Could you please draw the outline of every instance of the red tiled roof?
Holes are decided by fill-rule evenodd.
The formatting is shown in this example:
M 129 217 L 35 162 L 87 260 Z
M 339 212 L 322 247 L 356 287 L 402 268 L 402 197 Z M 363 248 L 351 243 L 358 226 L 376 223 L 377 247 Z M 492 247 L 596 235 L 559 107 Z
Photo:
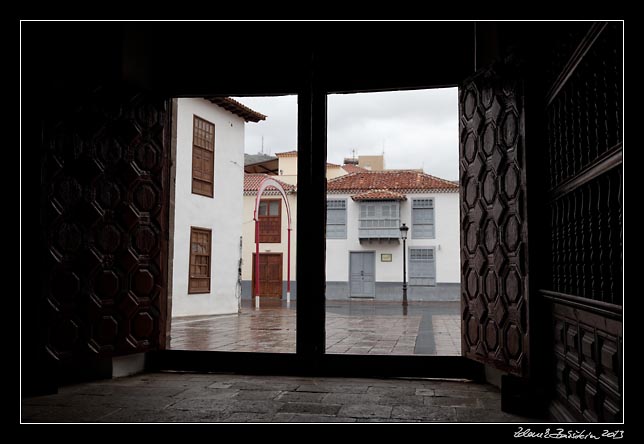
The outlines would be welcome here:
M 359 166 L 351 164 L 346 164 L 341 167 L 348 173 L 365 172 L 370 170 L 368 170 Z
M 257 194 L 258 189 L 261 182 L 267 177 L 269 177 L 275 180 L 281 184 L 287 194 L 297 191 L 295 186 L 281 181 L 275 176 L 259 173 L 244 173 L 244 195 L 252 195 Z M 271 187 L 265 190 L 263 194 L 274 195 L 278 194 L 278 191 Z
M 353 201 L 372 200 L 395 200 L 402 201 L 407 200 L 407 197 L 403 194 L 387 190 L 369 190 L 352 196 Z
M 428 190 L 443 192 L 458 192 L 459 186 L 450 181 L 443 179 L 421 172 L 410 170 L 386 170 L 384 171 L 369 171 L 352 173 L 329 180 L 327 186 L 327 192 L 332 193 L 354 193 L 363 191 L 376 190 L 398 191 L 405 192 L 422 192 Z
M 295 150 L 291 151 L 283 152 L 274 154 L 278 157 L 297 157 L 298 152 Z
M 230 112 L 242 117 L 246 121 L 259 122 L 260 120 L 264 120 L 268 117 L 256 111 L 229 97 L 207 97 L 206 99 Z

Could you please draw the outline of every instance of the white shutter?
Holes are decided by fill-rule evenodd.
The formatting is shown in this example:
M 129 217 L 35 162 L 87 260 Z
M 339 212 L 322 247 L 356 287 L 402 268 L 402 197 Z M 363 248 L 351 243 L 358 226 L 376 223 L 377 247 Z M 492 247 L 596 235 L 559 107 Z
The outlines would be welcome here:
M 410 248 L 409 253 L 409 286 L 436 286 L 436 272 L 434 252 L 434 248 Z
M 434 207 L 434 203 L 433 199 L 413 199 L 412 204 L 412 238 L 421 239 L 431 239 L 435 238 Z
M 327 224 L 326 237 L 329 239 L 346 239 L 347 235 L 346 224 L 347 217 L 346 216 L 346 200 L 327 200 Z

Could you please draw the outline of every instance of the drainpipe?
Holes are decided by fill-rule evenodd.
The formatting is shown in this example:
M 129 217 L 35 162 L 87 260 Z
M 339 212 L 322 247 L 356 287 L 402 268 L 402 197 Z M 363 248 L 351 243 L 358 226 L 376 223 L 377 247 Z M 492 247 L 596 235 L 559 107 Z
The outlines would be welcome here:
M 243 263 L 242 254 L 242 249 L 243 237 L 240 235 L 239 250 L 238 273 L 238 277 L 236 289 L 236 294 L 238 305 L 238 313 L 241 313 L 241 304 L 242 282 L 242 269 Z

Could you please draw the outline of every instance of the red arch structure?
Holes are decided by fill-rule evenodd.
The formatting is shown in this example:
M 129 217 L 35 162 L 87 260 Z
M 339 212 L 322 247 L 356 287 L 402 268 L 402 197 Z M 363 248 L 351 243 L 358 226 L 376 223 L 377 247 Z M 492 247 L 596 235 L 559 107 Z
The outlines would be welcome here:
M 291 216 L 290 207 L 285 190 L 278 181 L 267 176 L 259 185 L 256 199 L 254 212 L 256 253 L 255 258 L 255 306 L 259 309 L 260 295 L 259 260 L 259 207 L 262 193 L 269 187 L 277 189 L 284 200 L 287 212 L 288 222 L 287 266 L 287 304 L 290 304 L 290 286 L 291 236 Z

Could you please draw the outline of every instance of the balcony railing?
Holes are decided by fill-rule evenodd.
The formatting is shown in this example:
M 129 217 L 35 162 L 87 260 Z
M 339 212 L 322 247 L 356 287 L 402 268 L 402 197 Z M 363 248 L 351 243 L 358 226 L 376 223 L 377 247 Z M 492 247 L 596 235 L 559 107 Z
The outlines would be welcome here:
M 359 227 L 359 239 L 399 239 L 400 235 L 400 229 L 399 231 L 400 219 L 361 219 Z

